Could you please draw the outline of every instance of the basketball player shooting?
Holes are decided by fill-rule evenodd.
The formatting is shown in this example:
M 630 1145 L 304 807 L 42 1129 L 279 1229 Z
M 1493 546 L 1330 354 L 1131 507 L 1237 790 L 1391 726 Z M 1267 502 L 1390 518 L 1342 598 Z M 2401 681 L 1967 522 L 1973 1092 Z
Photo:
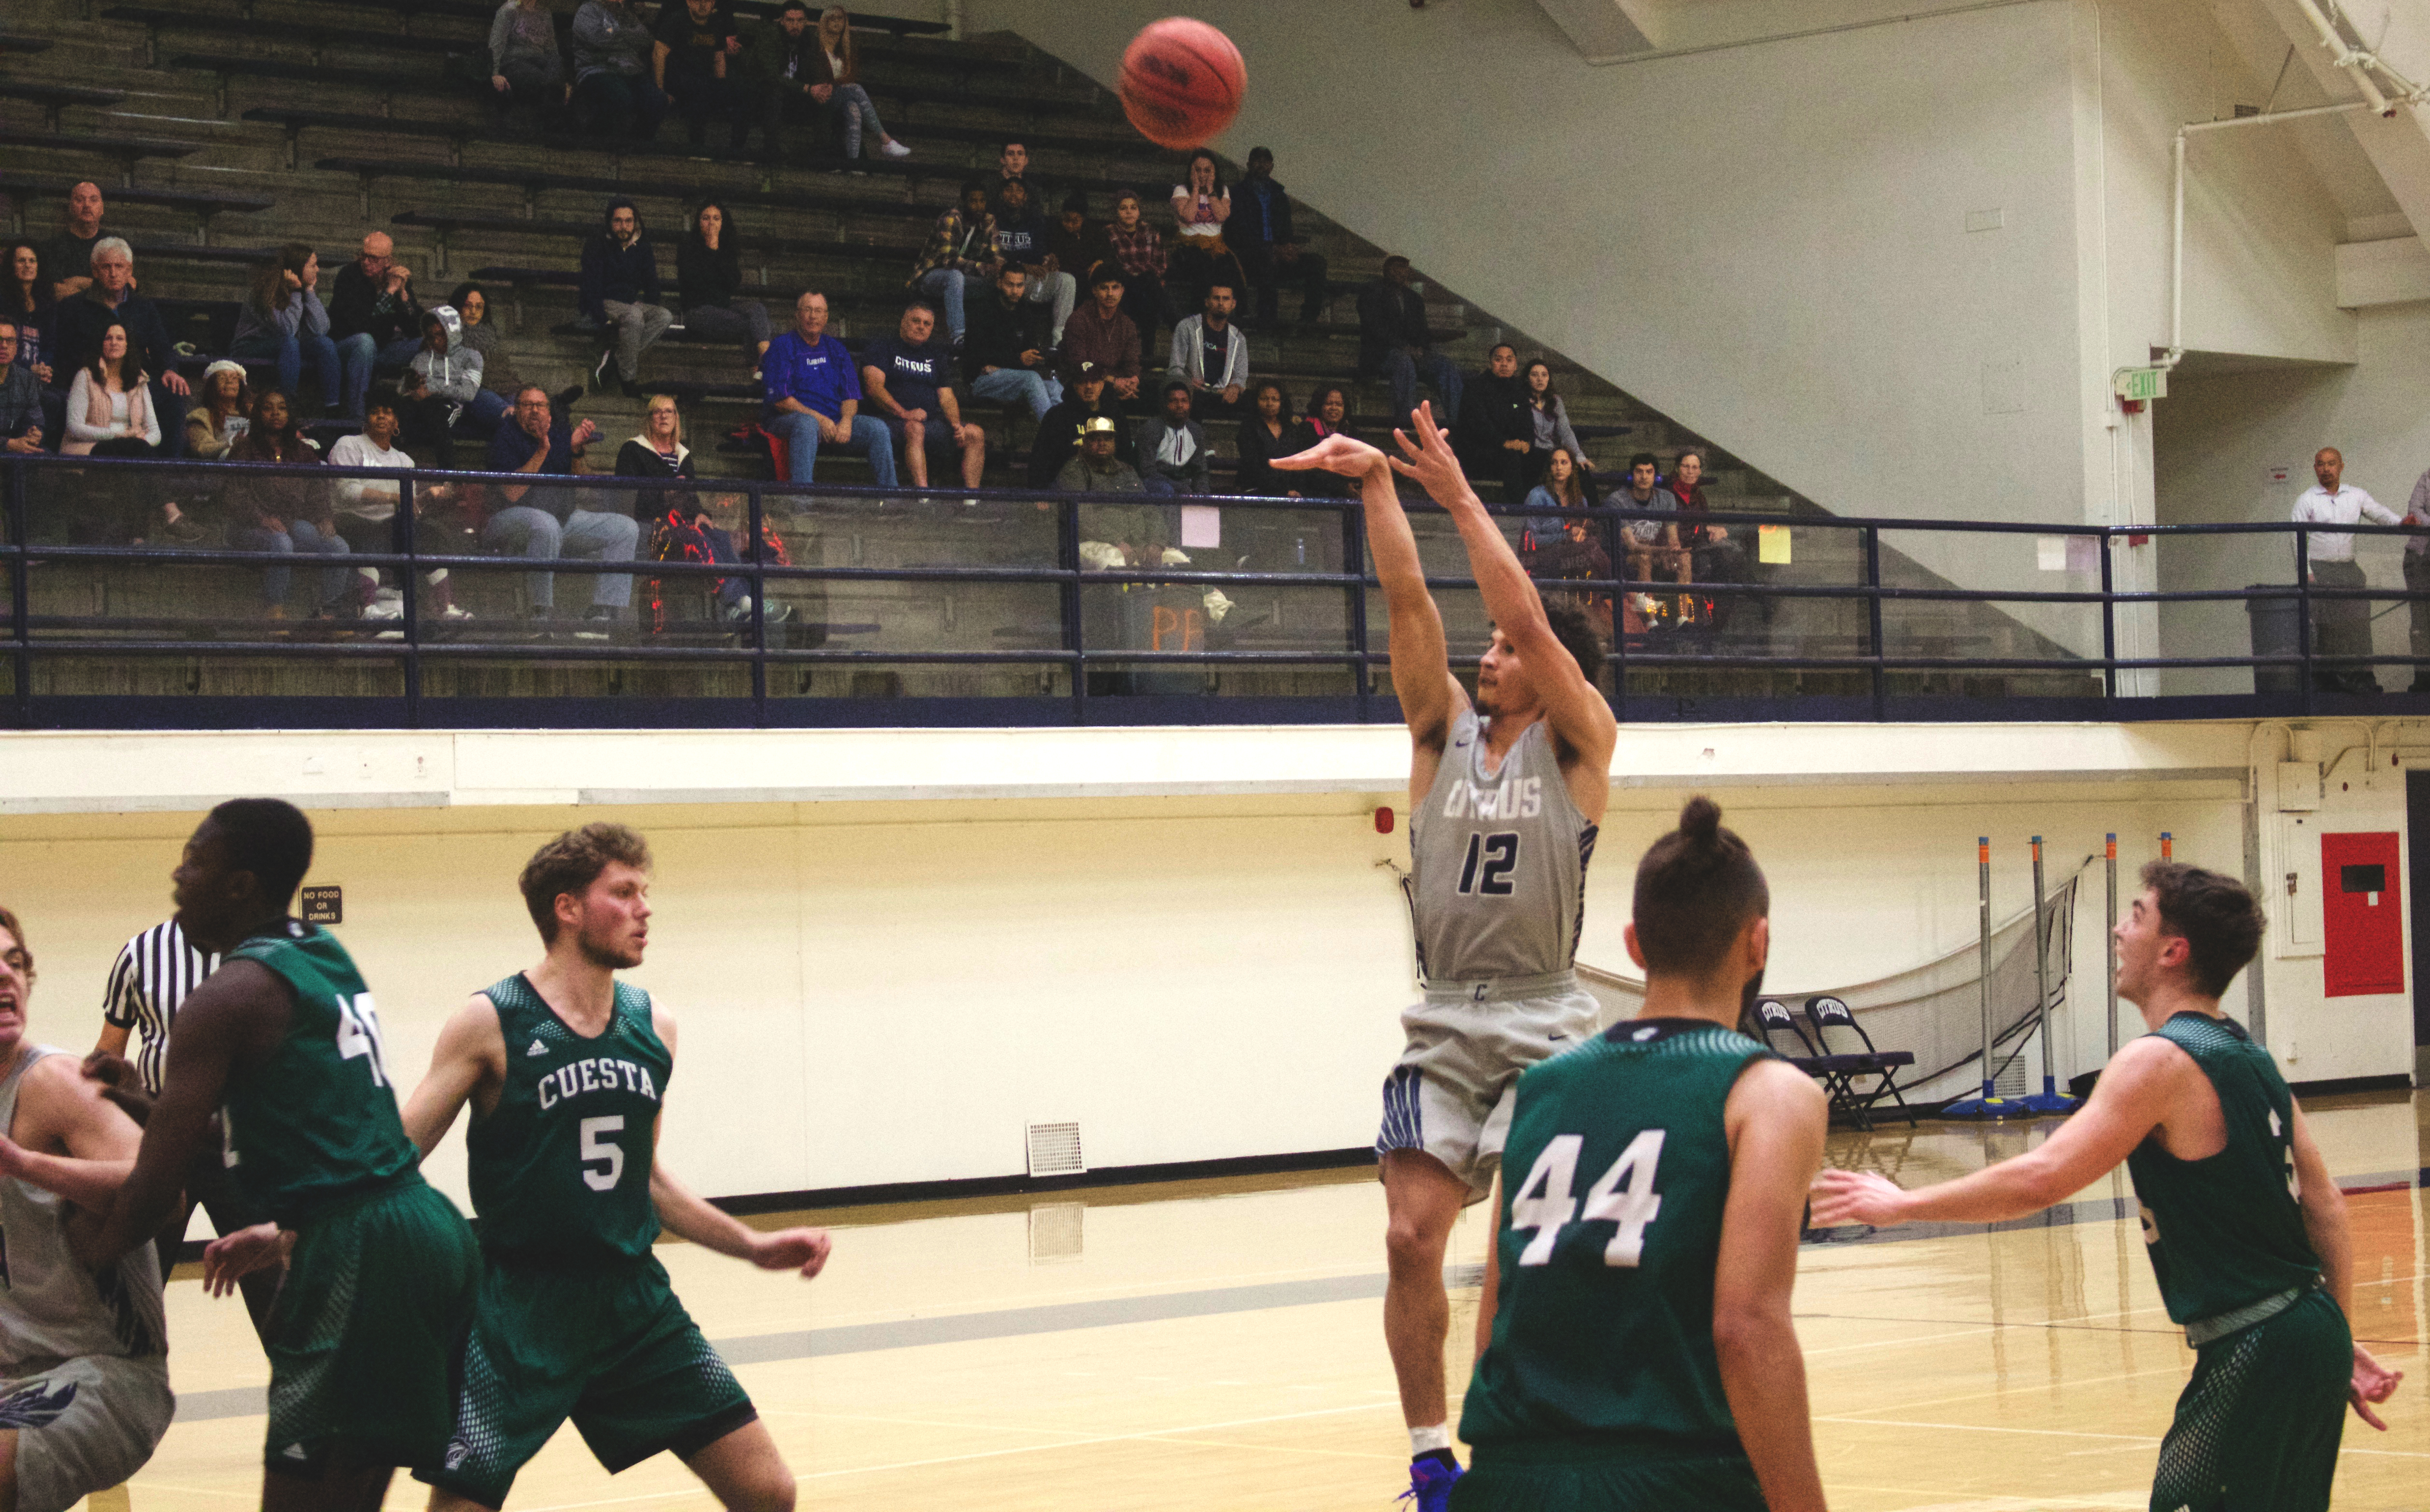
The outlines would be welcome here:
M 1594 1035 L 1598 1005 L 1573 976 L 1585 873 L 1606 802 L 1617 723 L 1595 683 L 1605 651 L 1589 620 L 1571 605 L 1547 605 L 1472 488 L 1426 405 L 1411 415 L 1416 439 L 1396 430 L 1401 459 L 1340 434 L 1273 465 L 1289 471 L 1330 471 L 1360 481 L 1369 545 L 1389 610 L 1392 679 L 1412 740 L 1410 895 L 1424 1001 L 1403 1014 L 1407 1047 L 1387 1079 L 1377 1150 L 1388 1206 L 1386 1330 L 1412 1448 L 1410 1494 L 1420 1512 L 1441 1509 L 1459 1470 L 1451 1452 L 1444 1364 L 1450 1313 L 1441 1270 L 1450 1232 L 1462 1208 L 1488 1196 L 1499 1164 L 1520 1072 Z M 1450 671 L 1444 632 L 1393 477 L 1395 469 L 1423 487 L 1456 523 L 1494 631 L 1478 666 L 1474 703 Z

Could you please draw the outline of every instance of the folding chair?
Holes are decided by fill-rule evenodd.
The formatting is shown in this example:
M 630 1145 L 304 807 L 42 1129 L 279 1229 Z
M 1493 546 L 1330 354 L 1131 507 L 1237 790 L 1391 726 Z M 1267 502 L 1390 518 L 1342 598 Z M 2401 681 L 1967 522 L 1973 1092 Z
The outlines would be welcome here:
M 1891 1098 L 1914 1128 L 1916 1121 L 1893 1077 L 1894 1070 L 1914 1065 L 1914 1054 L 1903 1051 L 1879 1052 L 1844 1002 L 1828 994 L 1807 998 L 1805 1007 L 1818 1045 L 1825 1052 L 1825 1058 L 1840 1066 L 1842 1105 L 1855 1114 L 1860 1129 L 1872 1129 L 1871 1106 L 1885 1096 Z M 1855 1035 L 1863 1045 L 1862 1053 L 1833 1053 L 1830 1030 Z M 1867 1075 L 1878 1077 L 1877 1083 L 1868 1090 L 1858 1090 L 1855 1078 Z
M 1836 1105 L 1837 1095 L 1833 1088 L 1833 1075 L 1824 1067 L 1822 1057 L 1817 1055 L 1812 1045 L 1786 1005 L 1777 1000 L 1764 999 L 1756 1004 L 1752 1014 L 1756 1033 L 1752 1036 L 1794 1066 L 1823 1082 L 1826 1092 L 1831 1092 Z M 1786 1034 L 1792 1047 L 1783 1047 L 1778 1038 Z

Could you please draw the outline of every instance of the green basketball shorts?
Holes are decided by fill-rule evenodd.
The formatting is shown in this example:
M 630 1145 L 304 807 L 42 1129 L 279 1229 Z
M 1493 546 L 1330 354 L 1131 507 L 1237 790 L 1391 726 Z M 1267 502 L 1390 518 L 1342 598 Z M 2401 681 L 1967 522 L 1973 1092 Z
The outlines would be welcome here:
M 2351 1381 L 2353 1341 L 2345 1317 L 2326 1292 L 2316 1289 L 2260 1323 L 2204 1345 L 2161 1448 L 2150 1512 L 2324 1512 L 2329 1506 Z
M 491 1257 L 465 1353 L 453 1434 L 437 1467 L 415 1469 L 416 1478 L 492 1509 L 502 1506 L 517 1474 L 570 1417 L 599 1462 L 613 1474 L 666 1450 L 686 1458 L 757 1418 L 757 1410 L 726 1364 L 708 1344 L 674 1294 L 662 1264 L 648 1255 L 619 1263 L 581 1269 L 519 1266 Z
M 1452 1512 L 1764 1512 L 1766 1504 L 1749 1460 L 1742 1453 L 1693 1456 L 1648 1454 L 1565 1446 L 1514 1448 L 1498 1453 L 1489 1446 L 1476 1449 L 1473 1466 L 1451 1488 Z
M 472 1318 L 480 1263 L 476 1243 L 466 1221 L 449 1200 L 412 1174 L 387 1188 L 341 1202 L 301 1225 L 287 1275 L 271 1315 L 264 1349 L 272 1365 L 266 1465 L 272 1470 L 317 1479 L 335 1450 L 356 1465 L 436 1465 L 446 1442 L 456 1398 L 454 1366 Z

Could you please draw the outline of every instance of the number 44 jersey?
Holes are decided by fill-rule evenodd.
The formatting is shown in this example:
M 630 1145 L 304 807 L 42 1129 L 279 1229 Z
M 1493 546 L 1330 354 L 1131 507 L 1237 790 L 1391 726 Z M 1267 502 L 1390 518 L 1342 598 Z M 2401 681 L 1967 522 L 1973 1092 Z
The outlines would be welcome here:
M 1711 1332 L 1715 1273 L 1731 1170 L 1723 1105 L 1744 1067 L 1772 1054 L 1749 1038 L 1702 1020 L 1641 1019 L 1627 1021 L 1522 1074 L 1503 1167 L 1502 1210 L 1496 1247 L 1498 1299 L 1489 1345 L 1472 1376 L 1459 1432 L 1481 1451 L 1559 1445 L 1625 1456 L 1732 1454 L 1741 1448 L 1722 1381 Z
M 672 1069 L 672 1055 L 656 1032 L 648 993 L 618 982 L 608 1027 L 592 1038 L 577 1035 L 561 1021 L 520 972 L 484 990 L 496 1010 L 505 1046 L 506 1075 L 499 1101 L 489 1114 L 475 1118 L 468 1136 L 469 1182 L 482 1249 L 494 1257 L 556 1265 L 598 1263 L 646 1255 L 659 1229 L 650 1192 L 656 1122 Z

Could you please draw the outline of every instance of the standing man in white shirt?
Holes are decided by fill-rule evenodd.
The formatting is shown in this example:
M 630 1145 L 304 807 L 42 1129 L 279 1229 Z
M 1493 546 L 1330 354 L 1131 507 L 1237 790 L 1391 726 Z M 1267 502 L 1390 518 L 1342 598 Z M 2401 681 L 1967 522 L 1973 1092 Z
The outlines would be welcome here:
M 2380 524 L 2396 525 L 2405 522 L 2361 489 L 2342 486 L 2343 457 L 2336 448 L 2322 448 L 2313 458 L 2316 485 L 2299 497 L 2292 513 L 2293 522 L 2352 526 L 2365 517 Z M 2368 600 L 2338 598 L 2313 601 L 2315 656 L 2352 656 L 2371 655 L 2370 607 Z M 2322 531 L 2311 533 L 2308 557 L 2310 582 L 2314 588 L 2359 590 L 2368 587 L 2365 575 L 2354 559 L 2354 538 L 2350 533 Z M 2321 690 L 2375 694 L 2382 691 L 2371 667 L 2348 664 L 2321 670 L 2315 679 Z
M 2422 534 L 2406 540 L 2403 561 L 2405 582 L 2410 595 L 2410 655 L 2417 658 L 2408 692 L 2430 692 L 2430 534 Z M 2430 532 L 2430 471 L 2425 471 L 2412 490 L 2403 523 Z

